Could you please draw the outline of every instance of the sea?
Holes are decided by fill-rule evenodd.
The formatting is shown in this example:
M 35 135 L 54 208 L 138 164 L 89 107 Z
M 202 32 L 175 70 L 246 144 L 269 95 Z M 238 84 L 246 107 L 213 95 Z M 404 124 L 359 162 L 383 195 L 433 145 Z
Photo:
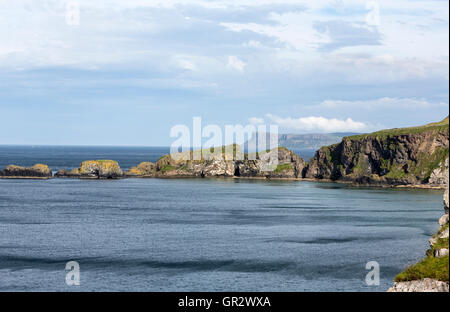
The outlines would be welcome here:
M 185 179 L 142 179 L 96 180 L 61 179 L 39 180 L 0 179 L 0 291 L 266 291 L 346 291 L 383 292 L 393 285 L 394 277 L 405 268 L 424 257 L 430 236 L 438 229 L 437 219 L 443 214 L 442 191 L 356 187 L 345 184 L 301 181 L 275 181 L 225 178 Z M 143 161 L 155 161 L 170 150 L 166 147 L 0 146 L 0 168 L 12 163 L 27 166 L 37 163 L 47 163 L 53 170 L 74 168 L 86 159 L 115 159 L 124 170 Z M 68 282 L 74 271 L 76 262 L 79 283 Z

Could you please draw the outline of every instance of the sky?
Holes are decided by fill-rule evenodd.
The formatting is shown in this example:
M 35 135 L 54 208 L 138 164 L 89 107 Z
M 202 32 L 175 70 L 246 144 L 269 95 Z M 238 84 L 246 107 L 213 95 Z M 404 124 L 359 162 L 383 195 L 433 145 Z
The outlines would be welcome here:
M 331 0 L 300 1 L 296 0 L 99 0 L 93 1 L 37 0 L 0 0 L 0 144 L 107 145 L 168 146 L 175 140 L 170 137 L 170 129 L 180 123 L 192 127 L 193 117 L 202 117 L 202 125 L 275 124 L 282 133 L 369 132 L 379 129 L 419 125 L 441 120 L 449 114 L 449 1 L 417 0 L 383 0 L 377 1 Z

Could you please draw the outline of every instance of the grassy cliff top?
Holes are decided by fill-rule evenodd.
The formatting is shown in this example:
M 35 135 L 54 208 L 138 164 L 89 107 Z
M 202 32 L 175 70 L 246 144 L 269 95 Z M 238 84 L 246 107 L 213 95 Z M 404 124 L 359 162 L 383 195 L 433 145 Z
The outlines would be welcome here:
M 414 134 L 418 134 L 431 131 L 449 131 L 449 117 L 447 116 L 446 118 L 439 122 L 432 123 L 421 126 L 401 128 L 397 128 L 382 130 L 375 132 L 366 134 L 356 135 L 343 138 L 345 139 L 356 140 L 364 138 L 374 137 L 383 138 L 389 136 L 394 136 Z

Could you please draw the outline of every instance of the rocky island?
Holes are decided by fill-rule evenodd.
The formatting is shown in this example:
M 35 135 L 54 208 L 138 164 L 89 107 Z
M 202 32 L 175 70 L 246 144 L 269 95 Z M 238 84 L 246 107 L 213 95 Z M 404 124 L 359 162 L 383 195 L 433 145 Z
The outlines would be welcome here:
M 191 151 L 187 158 L 181 153 L 173 155 L 166 155 L 160 158 L 156 163 L 144 162 L 126 172 L 124 176 L 133 177 L 235 177 L 258 178 L 290 178 L 292 179 L 301 178 L 306 164 L 304 160 L 288 149 L 281 147 L 260 153 L 250 154 L 242 154 L 239 145 L 233 145 L 233 154 L 229 155 L 224 150 L 228 147 L 223 147 L 221 152 L 215 154 L 213 149 L 207 153 L 203 150 Z M 276 165 L 270 168 L 270 159 L 277 159 Z M 196 153 L 200 154 L 196 157 Z
M 367 134 L 344 137 L 340 143 L 320 148 L 312 160 L 308 163 L 287 148 L 280 147 L 262 152 L 243 154 L 239 146 L 235 145 L 214 149 L 192 151 L 163 156 L 156 162 L 143 162 L 124 173 L 116 160 L 92 160 L 84 161 L 74 170 L 60 170 L 55 174 L 55 178 L 91 178 L 104 179 L 127 178 L 161 178 L 206 177 L 260 178 L 269 179 L 302 179 L 320 181 L 350 182 L 356 185 L 409 187 L 424 187 L 443 188 L 447 182 L 446 178 L 449 153 L 449 117 L 439 122 L 417 127 L 389 129 Z M 28 168 L 10 165 L 0 172 L 0 178 L 51 178 L 52 174 L 48 166 L 39 164 Z
M 76 178 L 111 179 L 123 177 L 123 172 L 119 166 L 118 161 L 108 160 L 88 160 L 81 163 L 79 168 L 69 171 L 63 169 L 59 170 L 55 175 L 55 177 L 62 178 Z
M 312 160 L 308 163 L 289 149 L 282 147 L 251 154 L 244 154 L 238 145 L 185 152 L 162 156 L 155 162 L 144 162 L 124 172 L 115 160 L 84 160 L 77 169 L 70 170 L 61 169 L 55 174 L 54 178 L 107 179 L 130 178 L 148 178 L 217 177 L 330 181 L 351 183 L 357 185 L 407 187 L 425 187 L 445 189 L 444 200 L 445 214 L 439 220 L 440 229 L 430 240 L 430 247 L 423 260 L 400 273 L 395 279 L 395 285 L 388 291 L 449 291 L 449 117 L 441 121 L 417 127 L 389 129 L 367 134 L 344 137 L 340 143 L 320 148 Z M 46 179 L 52 178 L 52 171 L 47 165 L 37 164 L 31 167 L 23 167 L 11 165 L 0 171 L 0 178 L 23 178 Z
M 0 178 L 26 178 L 43 179 L 47 179 L 52 177 L 52 172 L 50 168 L 46 165 L 42 164 L 36 164 L 31 167 L 25 167 L 13 165 L 9 165 L 4 168 L 4 170 L 0 170 Z

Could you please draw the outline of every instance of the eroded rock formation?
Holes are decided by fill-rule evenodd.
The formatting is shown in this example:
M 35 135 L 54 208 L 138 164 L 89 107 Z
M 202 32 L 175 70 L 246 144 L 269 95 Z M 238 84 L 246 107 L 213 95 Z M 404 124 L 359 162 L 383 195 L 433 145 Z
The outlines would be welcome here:
M 8 165 L 4 170 L 0 170 L 0 177 L 9 178 L 52 178 L 52 172 L 50 168 L 46 165 L 42 164 L 36 164 L 31 167 L 25 167 L 13 165 Z
M 111 160 L 88 160 L 81 163 L 79 168 L 69 171 L 62 169 L 58 171 L 55 175 L 57 177 L 85 178 L 95 178 L 108 179 L 119 178 L 124 176 L 123 172 L 119 166 L 118 162 Z
M 222 152 L 216 153 L 212 151 L 205 152 L 205 150 L 163 156 L 155 163 L 144 162 L 132 168 L 124 174 L 127 176 L 133 177 L 243 177 L 274 178 L 301 178 L 305 165 L 304 160 L 288 149 L 282 147 L 261 153 L 249 154 L 243 154 L 238 146 L 233 146 L 231 154 L 224 153 L 226 147 L 222 148 Z

